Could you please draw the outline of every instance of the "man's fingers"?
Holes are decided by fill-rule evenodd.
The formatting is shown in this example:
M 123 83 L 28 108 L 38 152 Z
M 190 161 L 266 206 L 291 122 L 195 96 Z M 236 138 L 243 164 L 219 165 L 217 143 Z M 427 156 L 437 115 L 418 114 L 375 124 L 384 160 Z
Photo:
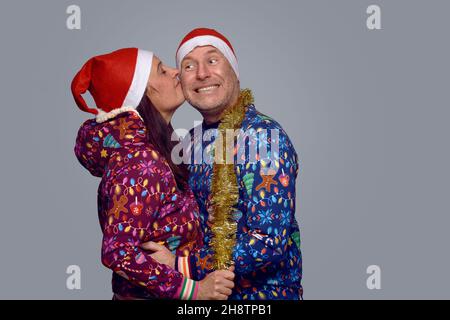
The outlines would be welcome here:
M 141 248 L 145 249 L 146 250 L 153 251 L 157 251 L 165 249 L 165 247 L 159 244 L 152 241 L 148 241 L 150 242 L 146 242 L 142 244 L 141 243 Z
M 157 262 L 157 263 L 164 264 L 164 262 L 162 258 L 159 254 L 155 253 L 156 254 L 151 254 L 150 257 Z

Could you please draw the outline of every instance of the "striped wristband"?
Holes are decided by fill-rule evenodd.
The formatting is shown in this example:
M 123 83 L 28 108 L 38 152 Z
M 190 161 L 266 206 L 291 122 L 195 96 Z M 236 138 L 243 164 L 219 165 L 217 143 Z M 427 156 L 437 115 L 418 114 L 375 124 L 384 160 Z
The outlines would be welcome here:
M 190 266 L 189 261 L 189 256 L 185 256 L 187 257 L 176 257 L 178 258 L 176 262 L 177 270 L 178 271 L 183 274 L 186 278 L 192 279 L 193 277 Z
M 198 289 L 198 282 L 190 279 L 188 278 L 183 278 L 183 281 L 179 289 L 177 290 L 176 297 L 180 299 L 181 300 L 195 300 L 197 295 Z

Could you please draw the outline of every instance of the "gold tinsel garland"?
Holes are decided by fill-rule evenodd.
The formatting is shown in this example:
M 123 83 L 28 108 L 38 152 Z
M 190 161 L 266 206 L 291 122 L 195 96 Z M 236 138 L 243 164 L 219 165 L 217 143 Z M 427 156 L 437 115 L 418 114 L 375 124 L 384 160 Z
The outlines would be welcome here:
M 221 147 L 223 150 L 215 150 L 215 158 L 211 186 L 211 191 L 212 197 L 211 202 L 214 221 L 211 228 L 213 236 L 211 242 L 211 246 L 214 251 L 214 267 L 216 270 L 225 269 L 233 265 L 232 253 L 235 245 L 237 228 L 237 223 L 232 216 L 239 199 L 239 190 L 234 165 L 234 161 L 227 161 L 227 152 L 233 152 L 234 148 L 234 138 L 232 146 L 227 145 L 227 130 L 233 130 L 240 129 L 245 116 L 246 106 L 253 104 L 253 97 L 250 89 L 245 89 L 240 92 L 238 100 L 235 105 L 225 110 L 222 116 L 218 129 L 218 133 L 216 141 L 216 146 Z M 234 159 L 234 153 L 231 158 Z

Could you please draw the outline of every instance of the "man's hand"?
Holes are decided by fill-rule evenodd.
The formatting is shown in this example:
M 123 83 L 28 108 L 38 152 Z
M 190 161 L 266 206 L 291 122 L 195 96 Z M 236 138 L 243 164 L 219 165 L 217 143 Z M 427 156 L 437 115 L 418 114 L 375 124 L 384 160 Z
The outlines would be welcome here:
M 167 265 L 173 269 L 175 269 L 175 255 L 170 252 L 166 247 L 157 243 L 150 241 L 145 243 L 141 244 L 141 248 L 148 251 L 154 251 L 154 253 L 150 255 L 153 259 L 157 261 L 158 263 Z

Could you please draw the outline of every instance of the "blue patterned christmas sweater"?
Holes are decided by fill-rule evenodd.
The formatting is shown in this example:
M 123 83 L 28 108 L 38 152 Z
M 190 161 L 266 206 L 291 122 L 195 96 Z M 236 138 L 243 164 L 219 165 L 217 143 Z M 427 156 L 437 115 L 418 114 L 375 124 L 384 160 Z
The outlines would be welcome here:
M 236 300 L 248 300 L 278 299 L 293 300 L 302 299 L 303 289 L 301 284 L 302 276 L 302 258 L 300 246 L 300 230 L 295 216 L 296 200 L 296 180 L 299 170 L 298 156 L 287 134 L 275 120 L 257 111 L 254 105 L 248 105 L 246 109 L 245 115 L 234 152 L 235 169 L 239 190 L 239 202 L 233 215 L 237 223 L 236 244 L 233 251 L 233 258 L 235 265 L 235 287 L 229 299 Z M 189 184 L 195 194 L 199 207 L 205 247 L 198 251 L 194 251 L 188 257 L 177 257 L 176 267 L 194 280 L 202 280 L 208 272 L 213 272 L 212 261 L 213 252 L 209 246 L 212 235 L 208 218 L 211 200 L 211 179 L 213 170 L 214 146 L 218 131 L 218 123 L 207 126 L 204 122 L 191 130 L 188 156 L 189 160 Z

